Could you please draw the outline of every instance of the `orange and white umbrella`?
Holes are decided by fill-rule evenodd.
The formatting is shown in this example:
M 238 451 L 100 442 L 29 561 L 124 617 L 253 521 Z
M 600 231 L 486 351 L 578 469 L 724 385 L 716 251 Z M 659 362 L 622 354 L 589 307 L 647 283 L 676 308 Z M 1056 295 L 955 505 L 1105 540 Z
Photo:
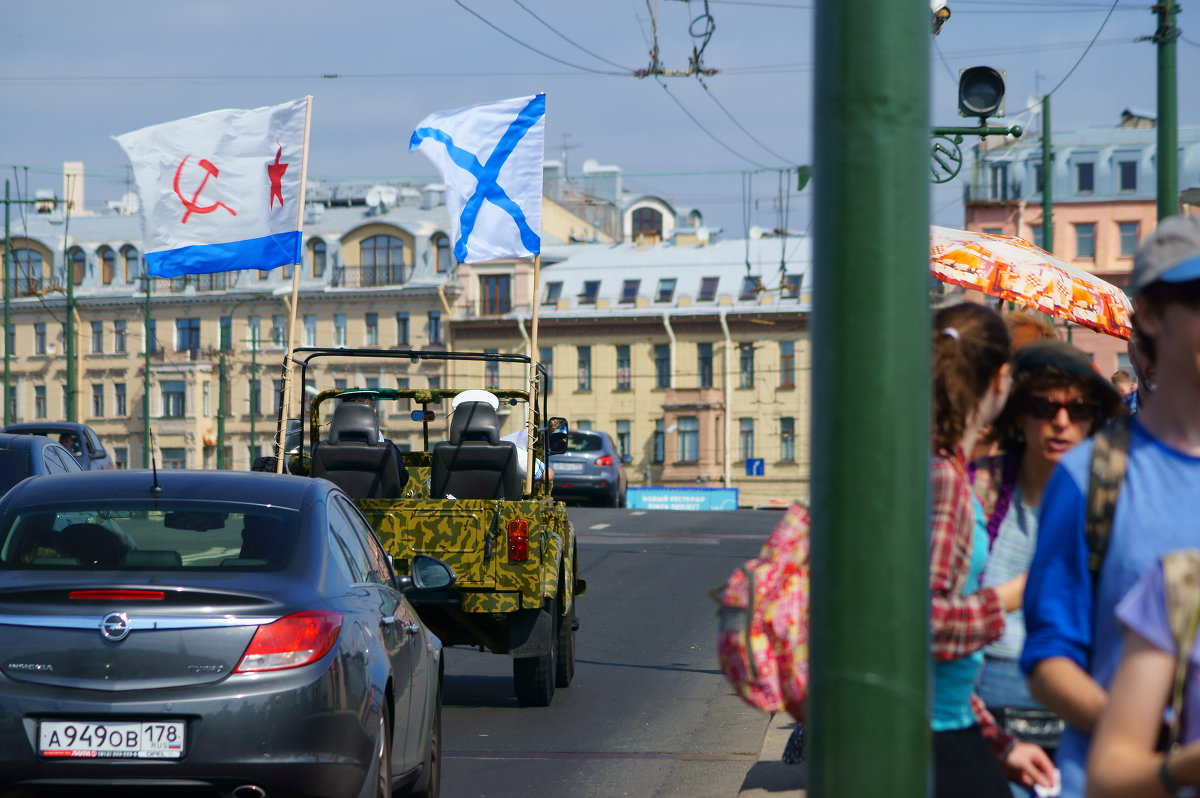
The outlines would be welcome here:
M 1130 300 L 1121 289 L 1060 259 L 1020 238 L 931 226 L 931 267 L 935 276 L 943 281 L 1044 312 L 1123 339 L 1130 338 L 1132 306 Z

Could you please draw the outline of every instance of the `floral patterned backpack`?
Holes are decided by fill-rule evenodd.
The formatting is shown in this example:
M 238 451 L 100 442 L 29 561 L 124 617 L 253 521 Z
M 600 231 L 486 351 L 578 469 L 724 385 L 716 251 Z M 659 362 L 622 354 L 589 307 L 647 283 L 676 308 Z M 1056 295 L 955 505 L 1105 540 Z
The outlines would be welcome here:
M 722 672 L 738 694 L 750 705 L 768 712 L 786 711 L 798 721 L 803 721 L 808 687 L 809 523 L 809 510 L 794 502 L 771 533 L 757 558 L 748 561 L 733 572 L 726 584 L 712 593 L 720 605 L 717 648 Z

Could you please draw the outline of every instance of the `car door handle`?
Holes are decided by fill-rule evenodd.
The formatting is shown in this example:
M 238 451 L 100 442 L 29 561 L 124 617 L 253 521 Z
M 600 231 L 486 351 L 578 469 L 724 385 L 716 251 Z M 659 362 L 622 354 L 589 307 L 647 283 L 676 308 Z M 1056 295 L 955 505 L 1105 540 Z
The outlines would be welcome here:
M 406 622 L 403 627 L 405 632 L 411 635 L 416 635 L 420 630 L 419 624 L 411 622 Z
M 386 626 L 390 626 L 396 623 L 399 619 L 393 615 L 387 616 L 381 616 L 381 623 Z

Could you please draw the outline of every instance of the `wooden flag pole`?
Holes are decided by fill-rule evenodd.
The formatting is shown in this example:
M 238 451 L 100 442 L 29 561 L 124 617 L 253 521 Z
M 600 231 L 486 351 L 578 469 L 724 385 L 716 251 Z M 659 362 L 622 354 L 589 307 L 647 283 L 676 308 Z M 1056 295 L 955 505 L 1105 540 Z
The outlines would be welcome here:
M 535 389 L 537 385 L 538 339 L 540 276 L 540 266 L 541 256 L 539 251 L 533 258 L 532 305 L 532 316 L 530 340 L 528 401 L 526 406 L 527 434 L 526 493 L 532 496 L 536 459 L 535 433 L 536 425 Z
M 283 473 L 285 462 L 285 445 L 287 434 L 288 411 L 292 397 L 292 373 L 291 360 L 295 342 L 299 286 L 303 257 L 294 265 L 290 303 L 287 342 L 282 368 L 282 383 L 280 402 L 279 421 L 276 434 L 276 473 Z M 301 172 L 297 213 L 297 229 L 302 240 L 304 221 L 309 143 L 313 97 L 308 94 L 306 101 Z

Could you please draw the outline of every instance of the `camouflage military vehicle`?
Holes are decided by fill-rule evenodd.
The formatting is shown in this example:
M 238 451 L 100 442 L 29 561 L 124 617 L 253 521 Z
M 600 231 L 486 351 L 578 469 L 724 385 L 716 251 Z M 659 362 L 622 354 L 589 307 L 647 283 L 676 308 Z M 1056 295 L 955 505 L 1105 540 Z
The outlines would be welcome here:
M 513 481 L 516 447 L 498 438 L 497 418 L 477 402 L 441 418 L 436 410 L 466 388 L 483 388 L 485 375 L 495 379 L 502 363 L 515 375 L 528 373 L 529 358 L 516 355 L 395 350 L 301 348 L 294 351 L 293 360 L 299 367 L 298 405 L 307 401 L 307 428 L 288 457 L 288 471 L 326 477 L 340 484 L 352 497 L 392 557 L 398 574 L 406 575 L 415 554 L 431 555 L 449 564 L 458 578 L 450 588 L 409 597 L 424 621 L 446 645 L 475 646 L 512 657 L 515 693 L 523 706 L 548 706 L 556 689 L 570 686 L 574 670 L 575 599 L 586 587 L 578 577 L 576 538 L 563 504 L 552 499 L 549 479 L 538 480 L 529 493 L 525 480 Z M 331 388 L 314 393 L 318 361 L 368 363 L 380 373 L 435 366 L 479 371 L 479 378 L 455 377 L 459 388 Z M 555 419 L 563 431 L 549 434 L 543 370 L 541 365 L 531 398 L 526 377 L 512 379 L 513 388 L 488 387 L 517 432 L 529 412 L 537 429 L 530 451 L 541 468 L 550 455 L 566 449 L 565 420 Z M 353 416 L 359 420 L 386 418 L 389 435 L 400 421 L 410 451 L 399 451 L 379 433 L 361 429 L 352 436 Z M 380 408 L 374 413 L 342 409 L 352 399 L 367 396 Z

